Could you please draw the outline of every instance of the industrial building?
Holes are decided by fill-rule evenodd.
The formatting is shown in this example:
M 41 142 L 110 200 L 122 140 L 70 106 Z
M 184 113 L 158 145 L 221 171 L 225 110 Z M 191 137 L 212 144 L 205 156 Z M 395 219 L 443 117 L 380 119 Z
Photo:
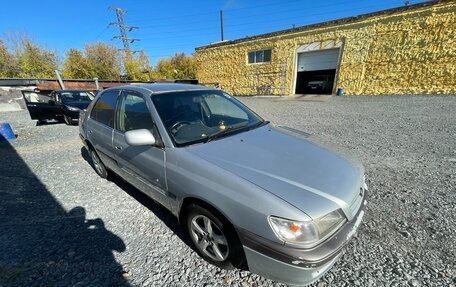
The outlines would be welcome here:
M 256 95 L 335 94 L 338 89 L 342 89 L 344 94 L 355 95 L 434 94 L 456 94 L 456 1 L 441 0 L 421 3 L 315 24 L 234 40 L 220 42 L 196 48 L 195 54 L 198 65 L 198 80 L 202 83 L 216 83 L 223 89 L 235 95 Z

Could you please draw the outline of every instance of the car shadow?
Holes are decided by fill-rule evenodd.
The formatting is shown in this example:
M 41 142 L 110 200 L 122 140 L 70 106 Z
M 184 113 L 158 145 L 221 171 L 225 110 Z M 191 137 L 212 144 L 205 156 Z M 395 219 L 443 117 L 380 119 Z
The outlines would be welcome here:
M 185 228 L 181 225 L 176 217 L 167 209 L 127 182 L 122 179 L 122 178 L 111 172 L 108 177 L 108 180 L 116 184 L 120 188 L 124 190 L 125 192 L 151 211 L 175 234 L 188 246 L 194 251 L 197 252 Z M 94 168 L 92 164 L 91 159 L 87 150 L 85 147 L 81 147 L 81 154 L 84 160 Z
M 12 145 L 0 135 L 0 231 L 0 286 L 129 286 L 122 267 L 115 259 L 113 251 L 120 252 L 125 251 L 126 247 L 122 239 L 107 229 L 102 219 L 87 219 L 84 207 L 76 206 L 67 212 L 47 188 L 30 169 Z
M 47 120 L 43 121 L 36 121 L 36 126 L 45 126 L 49 125 L 64 124 L 64 123 L 63 119 L 62 121 L 54 120 Z

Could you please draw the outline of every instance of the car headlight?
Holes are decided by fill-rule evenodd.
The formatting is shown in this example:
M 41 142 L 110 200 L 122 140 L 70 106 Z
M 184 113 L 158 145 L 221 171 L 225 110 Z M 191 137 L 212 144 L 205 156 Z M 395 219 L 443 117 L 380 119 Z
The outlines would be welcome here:
M 66 106 L 67 109 L 71 111 L 77 112 L 81 110 L 80 109 L 76 107 L 68 106 Z
M 273 216 L 269 216 L 269 221 L 272 228 L 277 237 L 283 241 L 290 244 L 308 248 L 313 247 L 333 233 L 347 220 L 342 211 L 343 210 L 338 209 L 314 220 L 304 221 L 295 221 Z

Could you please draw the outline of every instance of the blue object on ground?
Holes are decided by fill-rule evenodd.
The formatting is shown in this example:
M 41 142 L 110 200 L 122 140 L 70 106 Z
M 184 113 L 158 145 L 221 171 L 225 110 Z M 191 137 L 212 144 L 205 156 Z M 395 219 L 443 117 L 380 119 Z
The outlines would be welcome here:
M 337 91 L 337 96 L 342 96 L 343 92 L 343 89 L 342 88 L 338 88 Z
M 9 123 L 0 123 L 0 140 L 4 139 L 9 140 L 15 139 L 16 137 Z

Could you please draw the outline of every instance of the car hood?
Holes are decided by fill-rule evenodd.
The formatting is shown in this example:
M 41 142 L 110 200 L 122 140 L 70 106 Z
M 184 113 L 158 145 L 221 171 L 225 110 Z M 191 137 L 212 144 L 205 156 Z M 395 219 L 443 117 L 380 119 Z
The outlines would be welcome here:
M 80 101 L 76 102 L 65 102 L 64 105 L 67 106 L 76 107 L 82 110 L 87 108 L 88 106 L 91 102 L 89 101 Z
M 327 149 L 310 141 L 305 135 L 290 129 L 285 129 L 268 125 L 253 130 L 237 134 L 204 144 L 195 145 L 187 148 L 189 152 L 254 184 L 284 200 L 303 211 L 312 218 L 317 218 L 340 207 L 350 220 L 355 212 L 350 208 L 360 196 L 360 187 L 362 187 L 364 171 L 362 165 L 337 153 Z

